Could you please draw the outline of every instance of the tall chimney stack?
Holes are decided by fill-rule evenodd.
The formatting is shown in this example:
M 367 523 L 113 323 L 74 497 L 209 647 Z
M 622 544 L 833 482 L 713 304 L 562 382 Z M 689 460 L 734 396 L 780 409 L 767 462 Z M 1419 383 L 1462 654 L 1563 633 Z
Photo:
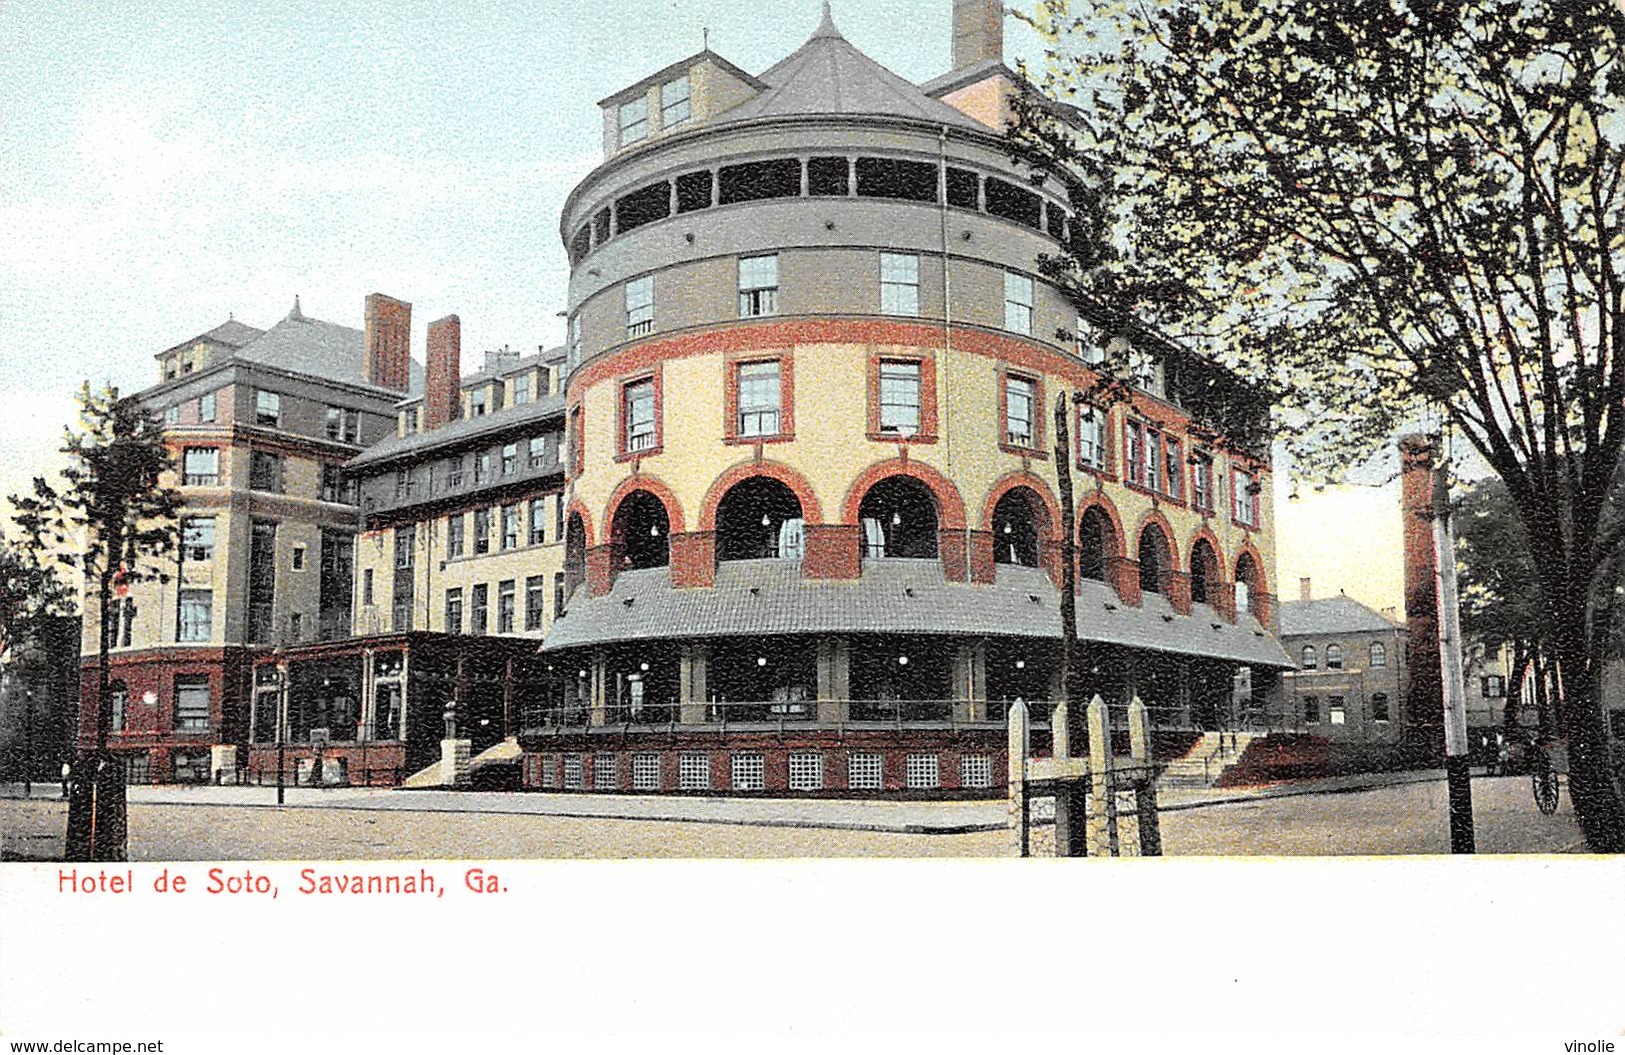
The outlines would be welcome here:
M 410 340 L 411 304 L 374 292 L 365 298 L 364 319 L 363 378 L 370 384 L 404 393 L 410 388 Z
M 459 405 L 458 394 L 461 374 L 460 359 L 460 317 L 453 314 L 430 323 L 427 328 L 426 371 L 424 402 L 424 429 L 429 430 L 443 426 L 454 420 Z
M 1312 586 L 1310 577 L 1300 577 L 1299 583 L 1300 587 L 1300 600 L 1304 602 L 1308 602 L 1312 600 Z
M 989 60 L 1003 62 L 1003 32 L 1004 6 L 1001 0 L 954 0 L 953 15 L 952 69 L 957 71 Z
M 1410 433 L 1399 440 L 1401 467 L 1405 613 L 1407 629 L 1406 660 L 1407 681 L 1403 717 L 1408 745 L 1421 756 L 1417 761 L 1435 761 L 1443 758 L 1443 692 L 1438 633 L 1437 563 L 1433 535 L 1434 469 L 1438 451 L 1436 436 Z

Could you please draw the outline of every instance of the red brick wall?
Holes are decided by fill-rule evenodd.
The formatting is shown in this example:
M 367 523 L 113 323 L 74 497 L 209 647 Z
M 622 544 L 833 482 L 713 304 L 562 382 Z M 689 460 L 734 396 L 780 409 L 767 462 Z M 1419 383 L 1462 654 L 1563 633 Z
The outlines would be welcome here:
M 802 562 L 802 576 L 809 579 L 856 579 L 861 577 L 861 528 L 848 525 L 807 525 L 805 529 L 805 555 Z
M 713 586 L 715 577 L 715 533 L 710 530 L 672 534 L 669 539 L 671 580 L 674 587 L 686 587 Z

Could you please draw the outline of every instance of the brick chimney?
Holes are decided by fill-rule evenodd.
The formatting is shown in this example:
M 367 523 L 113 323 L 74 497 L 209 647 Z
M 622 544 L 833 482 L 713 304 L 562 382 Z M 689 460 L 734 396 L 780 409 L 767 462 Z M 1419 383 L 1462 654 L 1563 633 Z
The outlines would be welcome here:
M 1407 677 L 1403 717 L 1407 743 L 1424 761 L 1443 758 L 1443 696 L 1438 635 L 1436 563 L 1433 533 L 1434 468 L 1438 450 L 1436 436 L 1409 434 L 1399 440 L 1402 492 L 1402 534 L 1404 569 L 1405 614 L 1407 629 L 1406 659 Z
M 1001 0 L 954 0 L 953 11 L 952 69 L 958 71 L 985 61 L 1002 61 L 1004 6 Z
M 460 317 L 453 314 L 430 323 L 427 328 L 426 375 L 424 399 L 424 431 L 443 426 L 454 420 L 459 410 L 460 356 Z
M 1300 591 L 1300 600 L 1303 602 L 1308 602 L 1312 600 L 1312 586 L 1310 577 L 1300 577 L 1299 583 Z
M 365 298 L 364 319 L 363 378 L 370 384 L 404 393 L 410 388 L 410 340 L 411 304 L 374 292 Z

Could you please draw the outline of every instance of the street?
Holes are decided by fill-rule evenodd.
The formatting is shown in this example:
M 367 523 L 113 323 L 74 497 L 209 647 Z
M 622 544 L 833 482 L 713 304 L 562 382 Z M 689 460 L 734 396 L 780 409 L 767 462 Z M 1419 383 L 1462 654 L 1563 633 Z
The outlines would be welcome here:
M 130 860 L 162 860 L 913 857 L 996 857 L 1005 854 L 1004 802 L 930 802 L 697 799 L 595 795 L 297 790 L 280 809 L 268 788 L 154 788 L 134 791 L 130 811 Z M 1284 856 L 1438 854 L 1449 852 L 1444 781 L 1425 778 L 1417 782 L 1333 793 L 1281 794 L 1279 789 L 1236 801 L 1187 800 L 1162 813 L 1164 844 L 1167 855 Z M 1473 787 L 1477 841 L 1480 853 L 1558 853 L 1584 850 L 1567 796 L 1555 816 L 1542 816 L 1534 807 L 1527 778 L 1475 778 Z M 59 800 L 0 800 L 0 849 L 7 859 L 50 859 L 60 854 L 64 806 Z

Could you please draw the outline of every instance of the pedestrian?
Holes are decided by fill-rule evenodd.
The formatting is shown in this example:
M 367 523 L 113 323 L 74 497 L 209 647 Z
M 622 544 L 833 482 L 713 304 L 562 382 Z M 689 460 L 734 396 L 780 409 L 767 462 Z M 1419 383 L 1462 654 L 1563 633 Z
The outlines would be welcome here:
M 64 801 L 69 797 L 69 788 L 71 769 L 70 762 L 64 761 L 61 767 L 60 775 L 61 785 L 61 796 Z

